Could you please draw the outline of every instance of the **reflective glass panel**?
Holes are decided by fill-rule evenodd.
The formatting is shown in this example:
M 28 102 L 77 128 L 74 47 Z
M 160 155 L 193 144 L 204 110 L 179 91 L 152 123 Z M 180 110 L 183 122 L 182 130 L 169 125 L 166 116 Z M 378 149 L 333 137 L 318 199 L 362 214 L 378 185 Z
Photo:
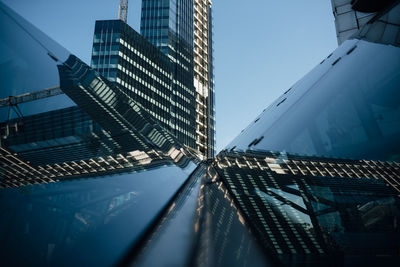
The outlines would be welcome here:
M 69 55 L 68 51 L 64 49 L 2 3 L 0 3 L 0 82 L 0 99 L 17 96 L 27 93 L 34 92 L 50 88 L 57 88 L 59 85 L 59 78 L 57 64 L 67 59 Z M 49 98 L 43 98 L 34 102 L 26 102 L 17 106 L 4 106 L 0 107 L 0 121 L 43 112 L 74 105 L 74 104 L 67 96 L 58 94 L 59 95 Z M 15 99 L 10 99 L 13 104 Z
M 350 40 L 345 42 L 326 59 L 273 103 L 227 147 L 240 149 L 284 151 L 306 155 L 312 155 L 359 159 L 388 160 L 400 160 L 400 93 L 398 89 L 400 85 L 400 48 L 393 46 L 368 42 L 361 40 Z
M 54 183 L 33 185 L 16 188 L 0 189 L 0 228 L 2 265 L 33 265 L 38 266 L 59 264 L 70 265 L 84 265 L 109 266 L 119 261 L 122 257 L 138 239 L 166 205 L 174 194 L 186 180 L 195 167 L 192 163 L 183 168 L 173 165 L 163 165 L 136 172 L 127 172 L 119 174 L 95 177 L 83 176 L 78 180 L 62 181 Z

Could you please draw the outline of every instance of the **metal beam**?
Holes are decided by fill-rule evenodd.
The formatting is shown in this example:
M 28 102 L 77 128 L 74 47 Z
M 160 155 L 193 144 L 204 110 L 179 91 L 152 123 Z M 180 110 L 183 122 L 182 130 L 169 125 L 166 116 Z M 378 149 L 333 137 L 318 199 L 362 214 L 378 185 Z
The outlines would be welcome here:
M 0 99 L 0 107 L 11 106 L 15 106 L 19 104 L 37 100 L 62 94 L 63 94 L 63 92 L 60 88 L 59 86 L 54 86 L 56 87 L 53 87 L 34 92 L 28 93 L 23 94 L 15 96 L 10 96 L 7 98 Z

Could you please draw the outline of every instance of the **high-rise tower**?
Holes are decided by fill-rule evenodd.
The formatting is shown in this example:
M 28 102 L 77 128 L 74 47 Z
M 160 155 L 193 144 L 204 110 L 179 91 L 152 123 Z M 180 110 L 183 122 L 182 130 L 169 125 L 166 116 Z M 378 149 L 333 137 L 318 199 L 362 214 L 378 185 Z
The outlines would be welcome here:
M 398 266 L 400 238 L 400 74 L 400 4 L 376 16 L 328 56 L 302 79 L 287 90 L 267 108 L 219 154 L 212 159 L 200 162 L 166 129 L 169 123 L 159 125 L 156 114 L 170 105 L 175 63 L 121 20 L 96 21 L 92 62 L 95 71 L 14 12 L 0 1 L 0 145 L 0 257 L 4 266 L 46 265 L 91 266 L 130 265 L 141 266 L 326 266 Z
M 212 4 L 210 0 L 195 0 L 194 3 L 194 83 L 196 90 L 196 123 L 197 121 L 196 133 L 197 137 L 196 142 L 198 149 L 202 154 L 208 157 L 214 156 L 215 152 L 215 112 L 214 108 L 215 104 L 214 91 L 213 62 L 212 31 Z
M 175 85 L 178 92 L 186 94 L 188 99 L 193 100 L 187 108 L 195 108 L 195 115 L 193 119 L 196 138 L 195 149 L 205 157 L 210 157 L 214 155 L 214 145 L 215 141 L 214 126 L 214 92 L 212 56 L 212 25 L 211 0 L 171 0 L 167 1 L 151 0 L 142 0 L 141 34 L 154 45 L 157 47 L 173 61 L 175 65 L 175 78 L 177 82 Z
M 162 126 L 170 131 L 180 142 L 193 150 L 197 150 L 196 141 L 196 93 L 193 82 L 193 3 L 180 2 L 174 5 L 164 1 L 144 1 L 143 10 L 149 12 L 147 23 L 142 23 L 142 37 L 126 23 L 128 0 L 121 0 L 119 8 L 119 20 L 96 21 L 91 66 L 112 82 L 116 83 L 141 104 Z M 152 16 L 153 12 L 157 12 L 158 16 Z M 164 17 L 170 17 L 172 21 L 168 20 Z M 178 19 L 177 14 L 181 14 Z
M 172 132 L 180 125 L 175 125 L 176 118 L 171 114 L 176 104 L 173 100 L 174 97 L 173 66 L 172 62 L 162 53 L 127 24 L 120 20 L 106 20 L 104 21 L 96 21 L 93 43 L 92 59 L 91 66 L 110 81 L 117 84 L 146 109 L 158 122 L 162 126 Z M 186 138 L 183 135 L 178 138 L 180 142 L 189 146 L 194 147 L 194 133 L 192 138 Z
M 193 81 L 193 0 L 171 0 L 167 1 L 151 0 L 149 1 L 142 1 L 141 30 L 142 35 L 162 52 L 172 61 L 173 75 L 173 80 L 171 101 L 173 104 L 171 111 L 172 121 L 171 125 L 175 128 L 170 129 L 179 140 L 187 139 L 186 144 L 193 149 L 196 149 L 195 139 L 196 137 L 196 93 Z

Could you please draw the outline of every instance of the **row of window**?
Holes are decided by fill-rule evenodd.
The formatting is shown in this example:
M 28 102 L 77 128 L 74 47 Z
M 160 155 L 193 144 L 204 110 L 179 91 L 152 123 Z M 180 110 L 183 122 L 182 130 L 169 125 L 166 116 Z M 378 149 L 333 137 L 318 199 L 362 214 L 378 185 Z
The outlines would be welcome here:
M 120 43 L 144 60 L 146 62 L 156 69 L 158 71 L 170 79 L 172 78 L 171 74 L 167 72 L 156 64 L 151 60 L 144 55 L 143 54 L 128 43 L 126 42 L 122 39 L 120 39 Z
M 137 69 L 141 71 L 143 73 L 148 77 L 157 82 L 162 86 L 165 88 L 170 89 L 171 89 L 170 81 L 169 83 L 164 82 L 163 80 L 158 77 L 141 65 L 137 63 L 133 60 L 121 52 L 119 52 L 120 56 L 128 63 L 129 63 Z M 126 73 L 130 73 L 132 72 L 128 69 L 120 65 L 118 65 L 118 68 Z M 151 85 L 149 84 L 149 86 L 153 86 Z
M 100 52 L 93 51 L 92 55 L 95 56 L 109 56 L 118 55 L 118 51 L 106 50 L 104 51 L 98 51 Z
M 157 101 L 152 97 L 147 96 L 149 95 L 144 94 L 139 90 L 138 90 L 130 84 L 122 80 L 118 77 L 117 76 L 116 82 L 121 85 L 127 88 L 145 99 L 151 103 L 152 103 L 159 107 L 165 111 L 169 112 L 169 108 L 163 105 Z M 149 88 L 148 84 L 146 83 L 141 79 L 135 75 L 131 73 L 128 74 L 129 75 L 130 74 L 130 76 L 142 84 L 147 88 Z M 168 100 L 168 97 L 164 94 L 160 92 L 157 90 L 152 90 L 154 91 L 161 95 L 163 98 L 164 99 Z
M 169 0 L 143 0 L 142 3 L 142 8 L 149 8 L 156 7 L 160 8 L 167 7 L 169 6 L 170 2 Z
M 142 66 L 138 64 L 123 53 L 119 51 L 119 55 L 127 61 L 142 71 L 148 76 L 149 76 L 158 82 L 165 87 L 171 89 L 171 86 L 159 79 L 151 72 L 147 70 Z M 120 42 L 129 49 L 140 57 L 160 71 L 165 75 L 166 73 L 160 68 L 150 60 L 141 53 L 134 48 L 128 44 L 127 44 L 121 37 Z M 178 81 L 176 81 L 176 84 L 185 90 L 189 92 L 194 96 L 194 93 L 181 83 Z M 189 104 L 191 104 L 190 100 L 179 92 L 175 93 L 186 102 Z M 130 71 L 119 65 L 118 68 L 122 70 L 130 76 L 135 78 L 136 79 L 132 73 Z M 188 109 L 180 105 L 181 109 L 184 109 L 186 113 L 190 113 Z M 151 85 L 147 83 L 146 82 L 146 86 L 147 86 L 153 90 L 155 90 L 155 88 Z M 171 78 L 169 75 L 166 77 Z
M 136 39 L 135 33 L 124 30 L 124 23 L 120 29 L 121 33 L 103 32 L 95 35 L 94 40 L 92 66 L 98 70 L 104 70 L 108 69 L 107 73 L 103 73 L 104 76 L 126 88 L 131 91 L 134 97 L 140 97 L 139 101 L 153 117 L 162 123 L 168 125 L 177 131 L 176 135 L 185 139 L 184 143 L 189 144 L 190 138 L 194 139 L 194 117 L 192 121 L 190 117 L 194 115 L 194 106 L 192 111 L 190 106 L 195 104 L 190 95 L 194 96 L 194 90 L 189 90 L 191 82 L 189 81 L 190 75 L 185 75 L 184 71 L 190 74 L 188 65 L 176 74 L 174 78 L 181 79 L 173 84 L 173 77 L 172 68 L 168 67 L 173 64 L 168 58 L 161 54 L 157 54 L 158 51 L 145 43 L 139 35 Z M 183 56 L 184 51 L 178 55 L 186 61 L 188 58 Z M 168 26 L 163 32 L 168 36 Z M 117 73 L 116 78 L 110 74 L 114 74 Z M 168 19 L 162 22 L 167 23 Z M 109 28 L 105 31 L 113 29 Z
M 103 32 L 99 33 L 95 33 L 94 35 L 93 42 L 94 44 L 99 43 L 119 43 L 120 33 L 106 32 L 101 31 Z

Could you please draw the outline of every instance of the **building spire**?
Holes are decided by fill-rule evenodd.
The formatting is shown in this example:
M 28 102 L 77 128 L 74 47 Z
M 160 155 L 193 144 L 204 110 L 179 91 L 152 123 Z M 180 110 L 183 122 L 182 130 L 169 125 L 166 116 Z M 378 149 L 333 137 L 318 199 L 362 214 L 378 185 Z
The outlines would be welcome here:
M 118 19 L 119 19 L 125 22 L 126 23 L 127 23 L 127 19 L 128 5 L 128 0 L 120 0 L 119 9 L 119 14 Z

